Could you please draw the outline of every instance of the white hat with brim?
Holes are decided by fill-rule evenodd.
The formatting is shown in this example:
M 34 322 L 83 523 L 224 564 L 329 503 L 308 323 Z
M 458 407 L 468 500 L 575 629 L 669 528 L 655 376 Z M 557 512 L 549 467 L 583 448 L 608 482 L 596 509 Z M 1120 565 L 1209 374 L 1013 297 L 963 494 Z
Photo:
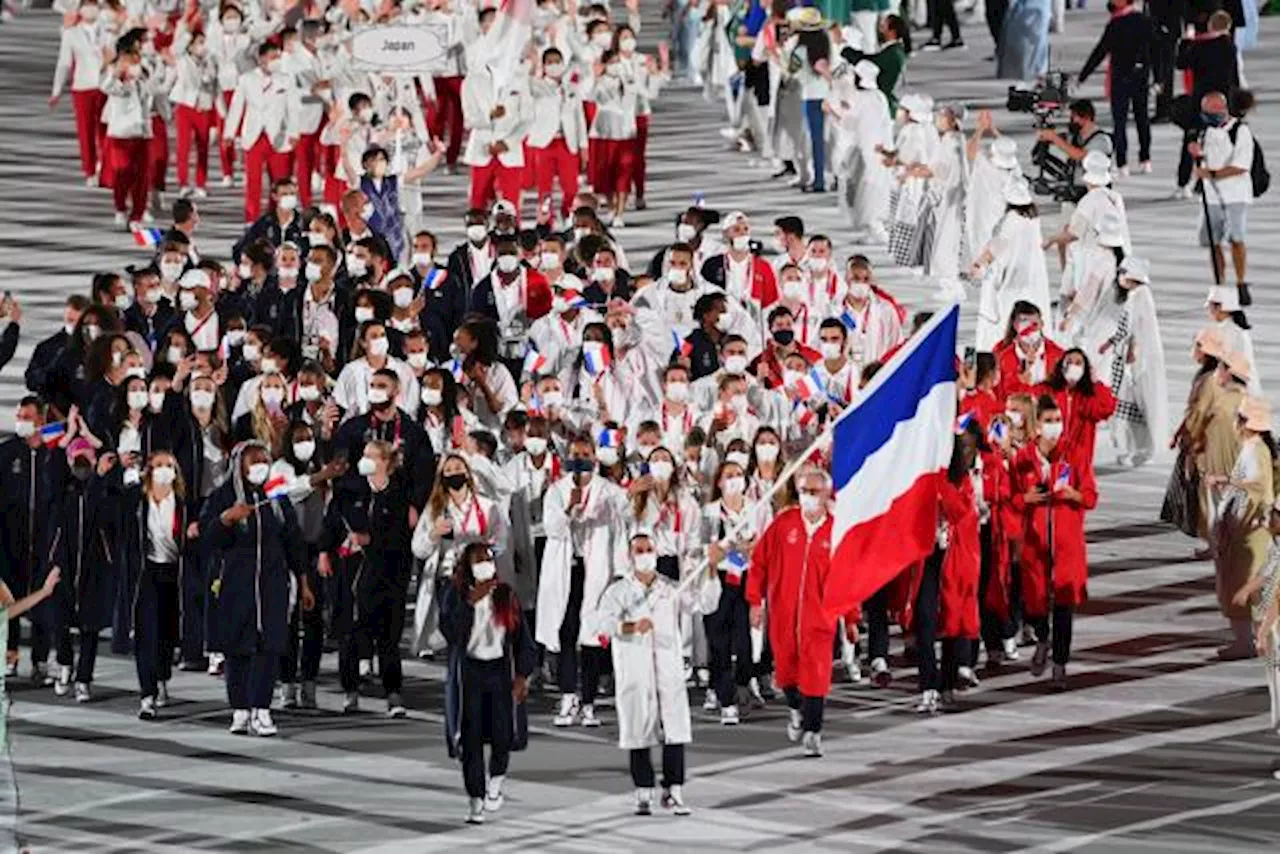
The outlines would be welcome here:
M 907 112 L 910 119 L 917 122 L 922 123 L 930 121 L 932 117 L 934 103 L 932 99 L 924 95 L 914 95 L 904 99 L 900 102 Z
M 1240 311 L 1239 295 L 1236 288 L 1216 285 L 1210 287 L 1206 300 L 1205 306 L 1215 303 L 1224 311 L 1231 312 Z
M 862 59 L 853 66 L 853 70 L 859 82 L 877 84 L 880 73 L 880 67 L 868 59 Z
M 1243 419 L 1245 428 L 1256 432 L 1270 432 L 1272 428 L 1272 415 L 1270 406 L 1266 401 L 1251 395 L 1246 395 L 1239 405 L 1238 416 Z
M 991 142 L 991 162 L 996 168 L 1004 170 L 1013 170 L 1018 168 L 1017 151 L 1017 142 L 1009 137 L 1001 137 Z
M 1240 352 L 1231 352 L 1220 358 L 1220 362 L 1225 365 L 1229 373 L 1247 384 L 1253 377 L 1252 365 L 1246 355 Z
M 796 7 L 789 10 L 786 15 L 787 22 L 799 29 L 806 30 L 816 29 L 822 27 L 822 13 L 817 7 Z
M 1150 284 L 1150 265 L 1145 259 L 1134 256 L 1124 258 L 1119 267 L 1120 278 L 1146 284 Z
M 1033 203 L 1033 199 L 1030 187 L 1024 180 L 1014 180 L 1007 183 L 1004 188 L 1003 195 L 1005 204 L 1022 208 Z
M 1109 157 L 1101 152 L 1094 151 L 1088 153 L 1082 161 L 1084 172 L 1082 178 L 1083 182 L 1095 186 L 1107 186 L 1112 182 L 1111 171 L 1111 161 Z

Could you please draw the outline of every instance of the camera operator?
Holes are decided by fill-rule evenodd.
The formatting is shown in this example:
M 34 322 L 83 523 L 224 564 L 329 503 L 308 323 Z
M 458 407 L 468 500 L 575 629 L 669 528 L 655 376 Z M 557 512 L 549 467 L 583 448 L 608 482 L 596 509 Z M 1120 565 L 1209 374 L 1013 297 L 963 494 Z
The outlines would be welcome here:
M 1098 151 L 1111 158 L 1113 150 L 1113 141 L 1110 135 L 1096 123 L 1096 112 L 1092 102 L 1087 99 L 1078 99 L 1070 103 L 1069 112 L 1069 136 L 1065 137 L 1053 128 L 1042 128 L 1037 135 L 1039 140 L 1060 149 L 1073 164 L 1073 177 L 1079 165 L 1090 152 Z
M 1189 144 L 1197 141 L 1206 128 L 1199 114 L 1199 106 L 1205 95 L 1214 92 L 1223 93 L 1229 100 L 1239 87 L 1239 70 L 1237 49 L 1232 36 L 1232 15 L 1227 11 L 1219 10 L 1209 15 L 1206 32 L 1197 35 L 1191 26 L 1179 48 L 1176 63 L 1177 68 L 1191 72 L 1193 83 L 1191 95 L 1180 98 L 1181 108 L 1175 107 L 1175 120 L 1184 131 L 1184 142 L 1178 167 L 1176 198 L 1191 199 L 1192 157 L 1188 149 Z
M 1110 93 L 1116 165 L 1124 176 L 1129 172 L 1127 156 L 1127 128 L 1129 113 L 1132 107 L 1137 128 L 1140 168 L 1143 173 L 1150 172 L 1151 134 L 1148 107 L 1151 55 L 1154 37 L 1152 21 L 1138 9 L 1133 0 L 1112 0 L 1107 5 L 1112 11 L 1112 16 L 1099 40 L 1081 70 L 1078 79 L 1081 85 L 1106 57 L 1110 57 Z

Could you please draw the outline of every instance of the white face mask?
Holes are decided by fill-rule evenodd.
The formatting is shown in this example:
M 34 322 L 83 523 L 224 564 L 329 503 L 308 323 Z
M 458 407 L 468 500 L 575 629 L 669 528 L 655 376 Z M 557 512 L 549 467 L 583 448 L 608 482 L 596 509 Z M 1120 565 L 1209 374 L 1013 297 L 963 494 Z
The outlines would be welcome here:
M 138 365 L 128 368 L 125 372 L 126 378 L 131 378 L 146 379 L 146 371 L 142 366 Z
M 170 283 L 176 282 L 183 272 L 184 264 L 180 262 L 161 262 L 160 269 L 163 280 Z
M 748 235 L 739 235 L 731 238 L 731 246 L 733 250 L 740 252 L 744 252 L 748 250 L 750 245 L 750 240 Z
M 15 422 L 15 435 L 22 439 L 30 438 L 35 432 L 35 423 L 29 420 L 19 420 Z
M 434 260 L 432 253 L 424 252 L 415 252 L 412 256 L 412 260 L 415 266 L 421 268 L 428 268 L 433 266 Z
M 549 408 L 558 408 L 562 406 L 563 402 L 563 393 L 559 391 L 551 391 L 543 395 L 543 401 L 545 406 Z
M 374 319 L 374 311 L 372 307 L 366 306 L 359 306 L 354 309 L 354 316 L 357 323 L 363 323 L 368 322 Z
M 1006 410 L 1006 415 L 1013 427 L 1023 427 L 1024 419 L 1023 413 L 1019 410 Z
M 151 305 L 155 305 L 159 303 L 163 297 L 161 290 L 157 288 L 152 288 L 146 292 L 143 298 L 143 301 Z
M 253 275 L 253 269 L 252 264 L 246 261 L 240 263 L 237 271 L 240 278 L 246 280 L 251 279 Z
M 726 372 L 732 374 L 745 374 L 749 365 L 749 361 L 745 355 L 737 354 L 726 356 L 724 360 L 724 367 Z
M 181 311 L 188 312 L 192 311 L 198 306 L 198 300 L 195 294 L 189 290 L 182 290 L 179 294 L 179 307 Z
M 100 337 L 102 333 L 101 327 L 97 325 L 88 324 L 83 327 L 85 334 L 89 341 L 93 341 Z M 117 354 L 113 354 L 113 361 L 115 358 Z
M 294 453 L 298 460 L 302 462 L 309 462 L 314 455 L 316 448 L 316 444 L 314 441 L 307 440 L 294 443 Z
M 230 346 L 234 347 L 243 345 L 245 338 L 245 331 L 241 329 L 235 329 L 227 332 L 227 339 Z
M 554 63 L 546 65 L 543 67 L 545 75 L 549 78 L 559 80 L 563 74 L 564 67 L 561 63 Z
M 297 280 L 299 273 L 299 267 L 295 266 L 280 266 L 277 271 L 278 278 L 282 281 L 293 282 Z
M 466 235 L 468 240 L 477 246 L 483 243 L 487 237 L 488 233 L 487 227 L 483 224 L 471 224 L 466 227 Z
M 1080 381 L 1084 375 L 1084 366 L 1072 363 L 1064 366 L 1063 374 L 1067 382 L 1074 385 Z
M 613 268 L 605 267 L 596 267 L 592 269 L 591 277 L 594 282 L 600 283 L 613 281 L 615 277 L 615 272 Z
M 677 224 L 676 231 L 677 242 L 687 243 L 693 240 L 697 234 L 697 230 L 695 226 L 688 223 L 682 222 Z
M 609 48 L 612 42 L 612 35 L 607 31 L 597 31 L 591 38 L 592 44 L 597 47 L 603 49 Z
M 525 441 L 525 450 L 532 456 L 540 456 L 546 453 L 547 447 L 547 440 L 543 437 L 527 437 Z
M 1063 431 L 1063 426 L 1062 422 L 1046 422 L 1040 426 L 1040 433 L 1041 437 L 1054 443 L 1059 440 Z
M 427 406 L 439 406 L 442 401 L 442 390 L 437 388 L 423 387 L 421 396 L 423 404 Z
M 262 358 L 260 366 L 262 373 L 266 375 L 270 375 L 279 373 L 279 366 L 276 360 L 270 357 Z
M 388 353 L 389 347 L 389 339 L 384 337 L 370 339 L 367 346 L 368 352 L 375 357 L 383 357 Z
M 493 579 L 496 575 L 496 564 L 490 560 L 473 564 L 472 569 L 472 574 L 475 581 L 482 583 Z
M 149 394 L 144 390 L 132 391 L 128 392 L 126 397 L 128 407 L 132 410 L 141 410 L 148 406 L 149 400 Z
M 372 122 L 374 118 L 374 111 L 372 107 L 363 107 L 357 111 L 357 116 L 359 120 L 367 124 Z
M 626 37 L 619 40 L 619 47 L 621 51 L 629 53 L 634 52 L 636 46 L 636 42 L 634 38 Z
M 674 466 L 671 462 L 664 460 L 658 460 L 650 463 L 650 473 L 658 482 L 665 483 L 669 481 L 672 476 L 674 470 Z
M 519 266 L 519 260 L 516 255 L 508 254 L 497 256 L 496 263 L 497 269 L 502 272 L 508 274 L 515 272 Z
M 389 394 L 385 389 L 378 387 L 371 387 L 368 391 L 368 399 L 370 404 L 377 405 L 385 404 L 389 399 Z
M 172 484 L 175 478 L 175 470 L 172 466 L 155 466 L 151 472 L 151 479 L 152 483 L 162 486 L 168 486 Z
M 372 476 L 376 471 L 377 465 L 375 460 L 366 456 L 362 456 L 357 464 L 357 471 L 359 475 L 367 477 Z
M 251 362 L 260 359 L 261 355 L 261 350 L 259 345 L 252 343 L 244 343 L 242 353 L 244 359 Z
M 561 268 L 561 260 L 559 254 L 554 252 L 543 252 L 540 256 L 540 269 L 545 270 L 557 270 Z
M 720 332 L 729 332 L 733 326 L 733 317 L 727 312 L 722 312 L 717 318 L 715 325 Z
M 279 388 L 263 388 L 261 391 L 261 397 L 265 406 L 270 409 L 276 409 L 280 407 L 284 399 L 284 390 Z
M 667 385 L 665 392 L 666 399 L 672 403 L 683 404 L 688 400 L 689 394 L 689 387 L 687 383 L 681 382 L 672 382 Z
M 668 270 L 667 274 L 667 278 L 670 283 L 677 286 L 684 285 L 688 280 L 688 271 L 682 268 L 673 268 Z
M 811 257 L 806 260 L 806 265 L 810 271 L 821 274 L 827 272 L 829 265 L 829 259 L 825 258 L 821 258 Z
M 729 496 L 737 496 L 742 494 L 745 490 L 745 478 L 740 476 L 734 476 L 725 479 L 722 484 L 722 494 Z
M 748 465 L 749 461 L 748 455 L 744 452 L 740 451 L 734 451 L 726 454 L 726 462 L 733 463 L 741 468 L 746 469 Z
M 375 213 L 374 206 L 370 203 L 367 202 L 362 208 L 361 213 L 361 218 L 365 220 L 370 220 Z
M 321 396 L 321 391 L 319 387 L 314 385 L 301 385 L 298 390 L 298 394 L 300 399 L 305 402 L 312 402 L 318 400 Z
M 822 355 L 825 360 L 832 361 L 840 359 L 843 354 L 843 346 L 838 342 L 833 342 L 823 341 L 820 346 Z
M 205 411 L 212 409 L 215 401 L 215 393 L 205 390 L 193 390 L 191 393 L 191 401 L 193 408 Z
M 423 351 L 408 353 L 406 356 L 406 360 L 410 367 L 416 370 L 425 368 L 427 361 L 427 353 Z
M 174 346 L 167 347 L 167 360 L 170 364 L 175 365 L 182 361 L 185 356 L 184 350 L 180 347 Z
M 617 449 L 610 447 L 602 447 L 597 450 L 597 462 L 606 467 L 610 467 L 617 464 L 619 457 Z
M 637 573 L 652 574 L 656 572 L 657 560 L 657 556 L 656 552 L 646 552 L 633 555 L 633 564 Z
M 298 204 L 298 196 L 293 194 L 287 194 L 279 198 L 278 205 L 280 209 L 287 211 L 292 211 L 296 209 Z
M 151 392 L 148 399 L 150 410 L 157 414 L 161 412 L 164 406 L 166 395 L 164 392 Z
M 755 454 L 758 461 L 765 463 L 772 463 L 778 458 L 779 452 L 779 446 L 775 444 L 758 444 L 755 449 Z
M 850 296 L 854 299 L 860 301 L 867 299 L 871 294 L 871 289 L 869 284 L 864 282 L 850 282 L 848 288 Z
M 820 511 L 825 505 L 821 496 L 807 493 L 803 493 L 799 496 L 801 511 L 807 515 L 813 515 Z
M 269 465 L 266 463 L 255 463 L 249 466 L 246 477 L 249 483 L 255 486 L 260 486 L 266 481 L 269 474 Z
M 783 282 L 783 295 L 785 299 L 796 302 L 802 302 L 808 297 L 808 291 L 803 282 L 796 280 L 791 280 Z
M 323 272 L 320 264 L 316 262 L 307 262 L 305 269 L 305 274 L 308 281 L 317 281 L 322 278 Z
M 749 404 L 746 394 L 735 394 L 731 400 L 731 405 L 734 411 L 740 415 L 747 412 Z
M 367 263 L 363 258 L 353 255 L 348 255 L 346 259 L 348 272 L 353 276 L 358 278 L 364 276 L 367 271 Z
M 406 308 L 412 304 L 414 297 L 414 290 L 410 287 L 402 287 L 396 289 L 393 294 L 393 299 L 394 303 L 397 308 Z
M 115 296 L 113 301 L 116 308 L 120 311 L 125 311 L 131 306 L 133 301 L 131 296 L 127 293 L 122 293 Z

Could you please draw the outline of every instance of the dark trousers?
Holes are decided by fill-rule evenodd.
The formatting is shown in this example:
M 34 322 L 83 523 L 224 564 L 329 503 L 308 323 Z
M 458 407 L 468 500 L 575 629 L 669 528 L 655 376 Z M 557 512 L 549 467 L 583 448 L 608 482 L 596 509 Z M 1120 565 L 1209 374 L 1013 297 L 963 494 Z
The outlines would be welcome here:
M 663 788 L 684 784 L 685 776 L 685 744 L 663 744 L 662 749 L 662 779 L 661 784 Z M 637 748 L 630 751 L 629 757 L 630 771 L 635 788 L 653 788 L 655 784 L 655 775 L 650 748 Z
M 929 0 L 928 6 L 933 40 L 940 40 L 944 26 L 948 29 L 952 40 L 957 40 L 961 38 L 959 24 L 954 5 L 954 0 Z
M 228 699 L 232 709 L 266 709 L 270 708 L 279 655 L 257 652 L 250 655 L 227 655 L 225 677 Z
M 70 626 L 64 625 L 59 627 L 56 646 L 57 664 L 64 666 L 76 665 L 73 678 L 74 682 L 92 683 L 98 649 L 99 632 L 83 630 L 79 631 L 79 654 L 76 658 L 71 636 Z
M 746 688 L 753 674 L 749 610 L 740 586 L 724 583 L 716 612 L 705 616 L 704 621 L 709 652 L 712 685 L 721 704 L 726 706 L 736 704 L 736 686 Z
M 995 578 L 995 570 L 998 556 L 994 554 L 990 526 L 982 526 L 980 533 L 981 555 L 981 565 L 978 595 L 982 644 L 972 644 L 969 666 L 976 666 L 980 646 L 986 648 L 989 653 L 1002 649 L 1004 639 L 1012 637 L 1016 634 L 1016 628 L 1012 620 L 1004 620 L 985 605 L 989 587 Z
M 281 681 L 285 683 L 316 681 L 323 649 L 324 628 L 321 598 L 321 588 L 316 579 L 311 579 L 311 588 L 317 599 L 315 607 L 310 611 L 305 611 L 302 606 L 300 594 L 290 621 L 287 651 L 281 660 Z
M 359 689 L 359 662 L 367 650 L 377 655 L 379 673 L 385 693 L 400 693 L 403 681 L 399 645 L 402 634 L 406 605 L 409 563 L 407 554 L 385 552 L 380 570 L 384 574 L 376 579 L 362 580 L 354 595 L 357 601 L 352 604 L 358 609 L 350 623 L 353 628 L 339 640 L 339 670 L 343 690 L 350 693 Z M 374 571 L 367 565 L 363 572 Z
M 881 658 L 888 659 L 889 647 L 890 625 L 888 611 L 890 585 L 887 584 L 869 598 L 864 606 L 864 611 L 868 633 L 868 654 L 870 659 Z
M 582 648 L 580 661 L 578 644 L 585 577 L 585 567 L 581 558 L 576 558 L 571 566 L 570 591 L 565 613 L 559 632 L 560 650 L 558 657 L 558 679 L 561 692 L 567 694 L 578 693 L 584 704 L 593 702 L 600 672 L 596 658 L 590 654 L 594 648 Z M 588 691 L 588 676 L 592 677 Z
M 1004 21 L 1008 7 L 1008 0 L 987 0 L 985 7 L 985 18 L 998 53 Z
M 1151 155 L 1151 137 L 1147 72 L 1144 68 L 1126 77 L 1113 79 L 1111 85 L 1111 107 L 1114 129 L 1113 133 L 1116 165 L 1122 167 L 1126 165 L 1128 152 L 1127 127 L 1130 110 L 1133 111 L 1139 143 L 1139 162 L 1147 162 Z
M 220 576 L 222 565 L 221 558 L 216 558 L 204 553 L 202 548 L 201 565 L 204 571 L 206 598 L 206 606 L 204 612 L 204 634 L 206 651 L 213 653 L 221 653 L 223 649 L 218 629 L 219 621 L 218 597 L 212 593 L 214 583 Z
M 204 656 L 206 601 L 209 597 L 209 586 L 206 582 L 207 572 L 203 560 L 192 556 L 184 562 L 179 583 L 182 600 L 181 619 L 181 659 L 185 662 L 199 662 Z
M 1180 157 L 1177 172 L 1177 185 L 1182 188 L 1190 184 L 1193 168 L 1193 160 L 1187 146 L 1191 143 L 1199 140 L 1201 130 L 1197 129 L 1184 130 L 1183 143 L 1180 152 Z
M 1052 617 L 1052 660 L 1055 665 L 1065 665 L 1069 662 L 1073 630 L 1073 610 L 1070 606 L 1060 605 L 1054 607 Z M 1030 621 L 1034 629 L 1037 641 L 1042 642 L 1049 637 L 1049 617 L 1040 617 Z
M 914 613 L 917 661 L 918 665 L 918 686 L 920 691 L 939 689 L 939 677 L 936 647 L 937 633 L 940 610 L 940 573 L 944 552 L 936 548 L 924 565 L 915 604 Z
M 1175 64 L 1177 44 L 1179 36 L 1177 32 L 1162 23 L 1157 23 L 1155 29 L 1155 37 L 1152 44 L 1152 69 L 1154 80 L 1162 88 L 1156 98 L 1156 116 L 1164 120 L 1168 119 L 1174 94 Z
M 511 698 L 504 695 L 510 690 L 504 669 L 507 665 L 505 659 L 481 661 L 468 658 L 464 660 L 462 668 L 462 705 L 461 736 L 462 766 L 465 789 L 470 798 L 484 797 L 486 790 L 484 745 L 487 740 L 490 745 L 489 777 L 505 775 L 509 764 L 511 727 L 507 725 L 498 725 L 497 715 L 510 709 Z
M 134 633 L 135 661 L 141 697 L 156 696 L 158 683 L 169 681 L 172 675 L 173 653 L 178 641 L 179 619 L 179 598 L 176 564 L 158 565 L 148 561 L 140 575 L 134 615 Z
M 802 695 L 796 686 L 787 686 L 783 689 L 789 709 L 801 711 L 802 721 L 802 729 L 806 732 L 820 733 L 822 729 L 824 709 L 824 697 L 810 697 Z
M 804 100 L 804 115 L 812 150 L 813 185 L 814 190 L 823 190 L 825 186 L 825 118 L 822 108 L 823 101 L 816 99 Z

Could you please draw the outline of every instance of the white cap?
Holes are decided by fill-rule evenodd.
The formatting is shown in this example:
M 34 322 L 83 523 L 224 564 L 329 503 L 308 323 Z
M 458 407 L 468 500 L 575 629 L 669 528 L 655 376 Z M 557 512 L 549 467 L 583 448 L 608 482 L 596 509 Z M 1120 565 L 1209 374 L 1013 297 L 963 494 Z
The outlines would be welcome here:
M 997 168 L 1005 170 L 1018 169 L 1017 150 L 1017 141 L 1009 137 L 1002 136 L 992 141 L 990 148 L 991 163 Z
M 513 203 L 505 199 L 500 199 L 492 206 L 491 214 L 496 217 L 501 214 L 506 214 L 513 217 L 517 216 L 517 211 Z
M 1146 284 L 1150 284 L 1150 267 L 1149 262 L 1142 258 L 1135 256 L 1127 256 L 1119 265 L 1120 278 L 1126 279 Z
M 1240 310 L 1238 290 L 1234 287 L 1214 285 L 1210 287 L 1206 300 L 1206 306 L 1212 303 L 1218 303 L 1223 311 L 1232 312 Z
M 179 287 L 183 289 L 210 288 L 211 282 L 209 275 L 203 269 L 193 268 L 185 272 L 181 277 L 179 281 Z
M 1087 154 L 1082 162 L 1084 173 L 1082 179 L 1084 183 L 1096 186 L 1108 186 L 1111 182 L 1111 159 L 1106 155 L 1097 151 L 1092 151 Z
M 878 80 L 880 69 L 875 63 L 866 59 L 862 59 L 854 65 L 853 70 L 859 81 L 875 84 Z
M 726 215 L 721 223 L 721 228 L 722 232 L 727 230 L 732 227 L 740 224 L 749 226 L 749 219 L 746 214 L 740 211 L 733 211 Z
M 1003 193 L 1005 204 L 1019 207 L 1031 204 L 1033 199 L 1030 187 L 1026 180 L 1009 180 L 1005 185 Z

